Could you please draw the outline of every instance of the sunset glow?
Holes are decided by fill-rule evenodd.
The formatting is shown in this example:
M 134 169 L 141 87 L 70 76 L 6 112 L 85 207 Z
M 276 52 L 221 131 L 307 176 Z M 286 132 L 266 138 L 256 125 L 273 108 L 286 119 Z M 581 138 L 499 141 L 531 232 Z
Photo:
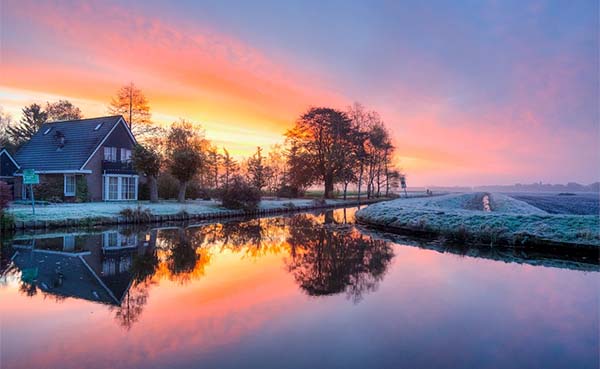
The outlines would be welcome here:
M 89 117 L 106 114 L 106 106 L 119 87 L 132 81 L 144 91 L 150 103 L 154 120 L 165 125 L 182 117 L 201 123 L 216 145 L 226 147 L 237 156 L 248 156 L 257 147 L 283 142 L 283 134 L 309 106 L 331 106 L 342 109 L 356 101 L 379 112 L 393 133 L 399 166 L 406 171 L 410 185 L 465 185 L 522 183 L 538 181 L 561 183 L 572 181 L 587 183 L 599 180 L 598 77 L 598 2 L 556 3 L 482 2 L 440 5 L 433 13 L 426 4 L 350 4 L 346 2 L 283 7 L 280 2 L 198 3 L 186 0 L 176 9 L 160 1 L 99 2 L 6 0 L 0 6 L 0 105 L 18 121 L 23 105 L 68 98 Z

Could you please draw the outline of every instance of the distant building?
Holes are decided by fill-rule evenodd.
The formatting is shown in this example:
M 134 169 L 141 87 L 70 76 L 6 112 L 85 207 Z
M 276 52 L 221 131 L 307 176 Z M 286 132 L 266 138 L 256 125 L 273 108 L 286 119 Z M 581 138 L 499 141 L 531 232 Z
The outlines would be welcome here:
M 131 160 L 132 150 L 137 141 L 122 116 L 109 116 L 96 118 L 45 123 L 35 135 L 16 152 L 13 163 L 18 166 L 14 174 L 15 195 L 24 199 L 29 196 L 26 186 L 22 186 L 22 174 L 24 169 L 32 169 L 40 175 L 40 185 L 35 187 L 36 196 L 50 200 L 54 199 L 68 202 L 75 201 L 112 201 L 137 200 L 139 176 L 133 168 Z
M 20 167 L 16 161 L 10 153 L 4 148 L 0 147 L 0 181 L 6 182 L 11 188 L 14 186 L 14 175 L 16 171 L 20 169 Z M 15 191 L 11 191 L 12 194 Z

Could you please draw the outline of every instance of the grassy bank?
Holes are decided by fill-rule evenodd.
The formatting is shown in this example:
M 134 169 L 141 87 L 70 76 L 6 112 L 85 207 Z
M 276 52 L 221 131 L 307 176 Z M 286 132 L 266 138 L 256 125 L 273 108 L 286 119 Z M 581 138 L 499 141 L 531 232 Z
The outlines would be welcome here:
M 413 199 L 401 199 L 372 205 L 358 212 L 356 216 L 358 221 L 390 232 L 428 234 L 442 236 L 450 243 L 466 243 L 486 245 L 505 245 L 509 246 L 550 244 L 572 246 L 600 246 L 599 216 L 595 215 L 550 214 L 527 203 L 499 194 L 491 194 L 492 212 L 469 210 L 472 206 L 472 198 L 478 194 L 453 194 L 433 198 Z

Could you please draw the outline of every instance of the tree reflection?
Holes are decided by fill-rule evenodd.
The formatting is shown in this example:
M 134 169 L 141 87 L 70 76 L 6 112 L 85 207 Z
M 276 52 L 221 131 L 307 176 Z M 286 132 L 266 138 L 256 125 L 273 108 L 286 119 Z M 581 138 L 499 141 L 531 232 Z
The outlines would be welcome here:
M 124 329 L 130 330 L 134 323 L 136 323 L 139 319 L 147 302 L 149 294 L 148 291 L 149 284 L 147 280 L 146 282 L 139 283 L 132 285 L 130 289 L 126 293 L 121 305 L 116 309 L 115 318 Z
M 383 277 L 390 262 L 394 255 L 393 250 L 385 241 L 375 240 L 361 234 L 356 229 L 349 227 L 331 227 L 320 225 L 311 217 L 301 215 L 291 219 L 290 224 L 288 241 L 291 247 L 290 257 L 286 262 L 288 269 L 302 288 L 308 295 L 315 296 L 329 295 L 346 292 L 348 298 L 355 302 L 359 302 L 365 293 L 374 291 Z
M 202 247 L 207 233 L 197 231 L 197 229 L 193 229 L 177 228 L 179 229 L 161 232 L 161 241 L 166 247 L 166 257 L 164 261 L 169 279 L 184 284 L 190 281 L 194 277 L 198 277 L 204 274 L 204 268 L 210 261 L 210 256 L 207 249 Z

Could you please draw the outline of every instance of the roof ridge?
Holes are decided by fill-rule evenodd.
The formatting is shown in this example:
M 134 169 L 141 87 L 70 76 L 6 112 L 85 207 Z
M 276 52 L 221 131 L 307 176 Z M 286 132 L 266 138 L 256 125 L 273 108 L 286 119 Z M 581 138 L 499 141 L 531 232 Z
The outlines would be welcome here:
M 51 124 L 69 122 L 74 122 L 90 120 L 102 119 L 113 118 L 120 118 L 124 116 L 120 115 L 111 115 L 109 116 L 104 116 L 89 118 L 76 119 L 66 120 L 49 121 L 42 123 L 45 124 Z

